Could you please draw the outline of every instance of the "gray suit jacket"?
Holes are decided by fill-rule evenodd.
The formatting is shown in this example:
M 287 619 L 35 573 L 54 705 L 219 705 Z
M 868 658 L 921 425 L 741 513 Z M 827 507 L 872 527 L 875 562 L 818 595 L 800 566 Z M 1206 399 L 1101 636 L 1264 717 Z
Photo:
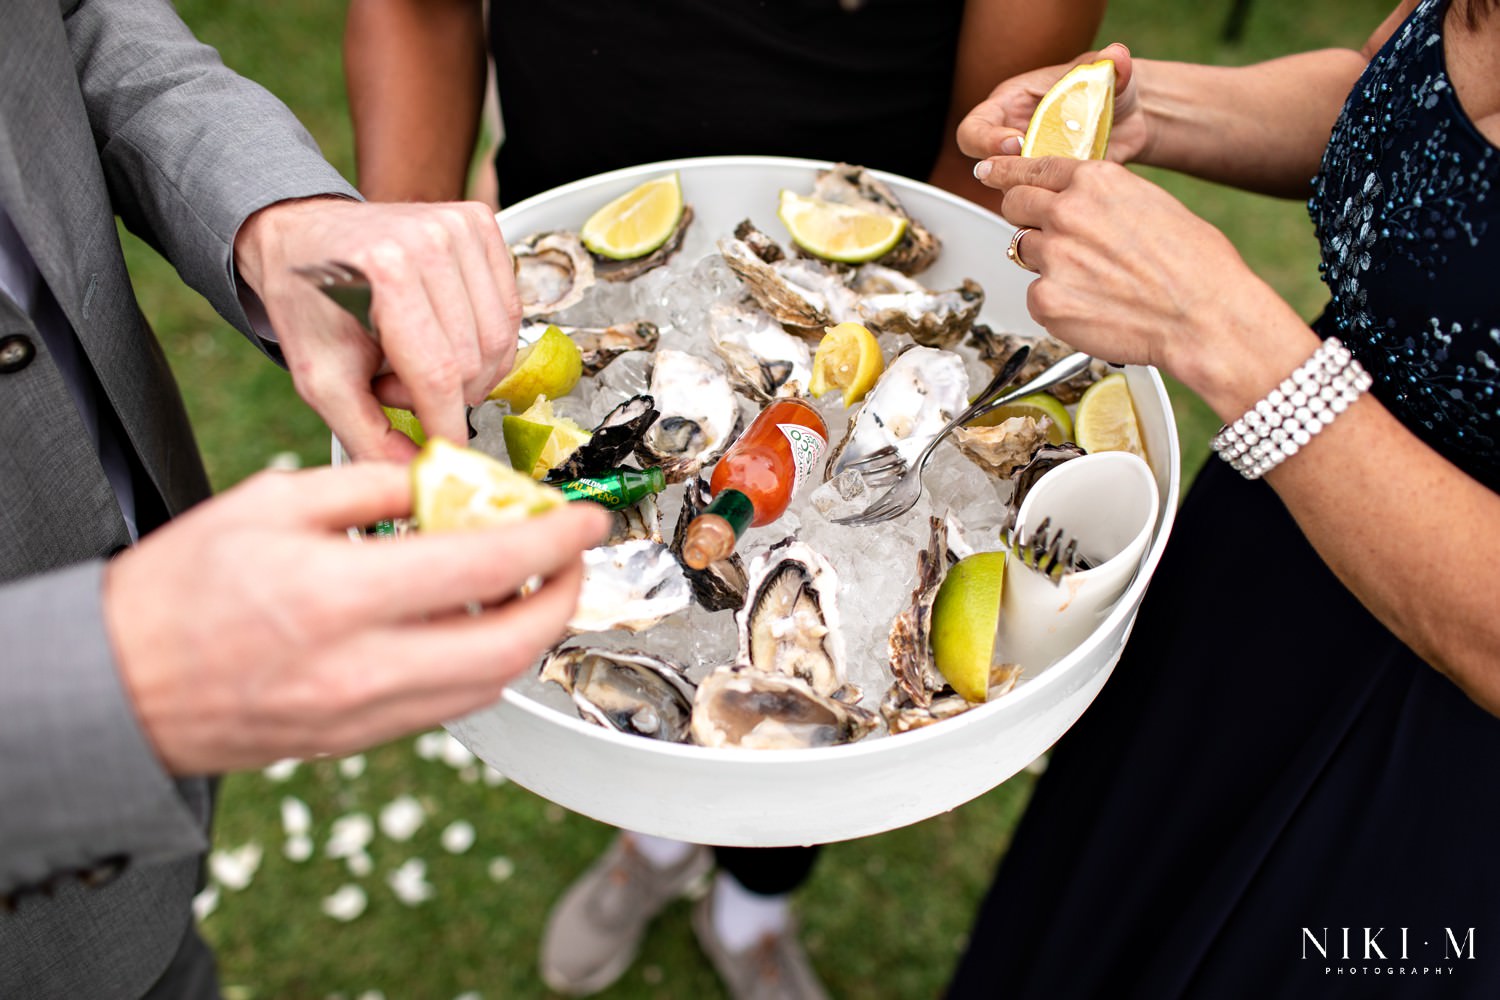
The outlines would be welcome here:
M 207 781 L 166 776 L 137 724 L 114 664 L 99 605 L 103 560 L 130 542 L 117 503 L 57 368 L 28 316 L 0 294 L 0 382 L 0 893 L 15 901 L 14 912 L 0 912 L 0 997 L 134 997 L 159 977 L 187 928 L 211 809 Z M 73 328 L 97 383 L 100 412 L 114 414 L 134 450 L 146 504 L 175 514 L 208 495 L 208 487 L 178 392 L 129 285 L 114 216 L 158 249 L 231 323 L 250 333 L 232 273 L 232 239 L 245 217 L 271 202 L 318 193 L 355 194 L 321 158 L 309 136 L 268 92 L 225 70 L 214 51 L 197 43 L 165 0 L 8 0 L 0 26 L 0 199 Z

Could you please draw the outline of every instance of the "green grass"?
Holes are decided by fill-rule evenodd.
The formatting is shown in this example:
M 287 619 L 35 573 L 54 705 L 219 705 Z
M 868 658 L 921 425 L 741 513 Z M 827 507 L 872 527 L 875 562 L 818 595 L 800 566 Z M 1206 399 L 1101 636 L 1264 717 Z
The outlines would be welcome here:
M 535 973 L 536 947 L 546 911 L 559 892 L 609 842 L 610 829 L 560 809 L 516 787 L 469 782 L 443 763 L 418 759 L 406 739 L 371 752 L 363 775 L 345 779 L 331 760 L 304 766 L 284 785 L 256 773 L 232 776 L 224 784 L 216 842 L 221 848 L 259 842 L 267 853 L 253 884 L 240 893 L 226 892 L 203 928 L 220 953 L 224 981 L 238 998 L 320 997 L 380 990 L 388 998 L 450 998 L 470 989 L 490 998 L 547 996 Z M 809 949 L 834 996 L 929 997 L 940 992 L 964 939 L 970 918 L 1029 794 L 1032 779 L 1024 773 L 960 809 L 904 830 L 827 848 L 797 902 Z M 190 293 L 152 251 L 132 239 L 126 249 L 143 301 L 178 375 L 216 488 L 226 488 L 288 451 L 308 465 L 327 462 L 329 433 L 293 392 L 288 379 Z M 220 48 L 228 64 L 263 84 L 295 109 L 345 176 L 354 175 L 338 48 L 343 3 L 321 0 L 219 3 L 185 0 L 178 7 L 204 39 Z M 1243 43 L 1229 46 L 1217 39 L 1228 6 L 1177 0 L 1117 0 L 1101 34 L 1146 55 L 1236 64 L 1315 45 L 1357 45 L 1386 13 L 1384 1 L 1354 0 L 1318 5 L 1263 0 L 1254 6 Z M 1310 318 L 1324 299 L 1315 271 L 1316 251 L 1303 205 L 1244 195 L 1154 173 L 1183 201 L 1228 232 L 1252 267 Z M 714 997 L 722 993 L 692 940 L 686 903 L 670 908 L 648 938 L 639 961 L 609 995 L 619 997 Z M 378 836 L 371 848 L 374 872 L 360 879 L 320 853 L 334 817 L 356 810 L 372 814 L 400 793 L 416 795 L 428 806 L 429 820 L 406 845 Z M 312 806 L 319 854 L 299 865 L 282 857 L 279 811 L 283 795 L 295 795 Z M 1218 422 L 1190 393 L 1172 385 L 1183 443 L 1185 481 L 1207 453 L 1207 438 Z M 385 886 L 384 875 L 408 857 L 425 857 L 437 898 L 409 909 Z M 321 914 L 318 902 L 347 881 L 363 885 L 371 902 L 360 919 L 343 925 Z M 437 845 L 442 827 L 463 818 L 478 828 L 478 843 L 467 853 L 452 857 Z M 510 859 L 515 874 L 501 883 L 486 871 L 497 856 Z

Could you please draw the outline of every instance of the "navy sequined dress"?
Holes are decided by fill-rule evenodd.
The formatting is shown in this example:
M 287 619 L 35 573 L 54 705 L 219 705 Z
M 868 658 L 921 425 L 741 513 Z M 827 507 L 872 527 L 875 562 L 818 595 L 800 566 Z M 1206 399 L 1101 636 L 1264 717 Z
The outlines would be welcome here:
M 1325 568 L 1272 490 L 1211 459 L 1193 486 L 1117 671 L 1092 707 L 1059 744 L 987 898 L 953 983 L 953 996 L 1161 998 L 1388 996 L 1500 997 L 1500 720 L 1482 710 L 1380 625 Z M 1370 63 L 1334 129 L 1310 203 L 1332 300 L 1318 327 L 1341 337 L 1375 378 L 1375 395 L 1415 434 L 1492 490 L 1500 487 L 1500 152 L 1476 130 L 1454 95 L 1443 64 L 1443 0 L 1425 0 Z

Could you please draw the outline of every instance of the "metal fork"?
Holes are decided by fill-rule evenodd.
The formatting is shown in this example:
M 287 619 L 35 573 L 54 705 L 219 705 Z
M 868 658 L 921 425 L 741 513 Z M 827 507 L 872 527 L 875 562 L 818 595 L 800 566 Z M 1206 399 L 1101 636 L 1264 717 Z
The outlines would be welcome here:
M 1043 519 L 1033 532 L 1024 538 L 1014 530 L 1014 512 L 1010 513 L 1000 531 L 1000 537 L 1011 557 L 1011 562 L 1018 562 L 1041 574 L 1056 587 L 1064 574 L 1091 568 L 1089 562 L 1078 554 L 1078 541 L 1074 538 L 1068 538 L 1063 528 L 1051 529 L 1050 517 Z
M 364 272 L 354 265 L 338 261 L 331 260 L 320 263 L 292 267 L 294 272 L 310 281 L 332 300 L 356 318 L 373 336 L 377 336 L 370 315 L 372 300 L 371 284 Z
M 919 499 L 923 487 L 921 474 L 926 461 L 939 442 L 956 428 L 1026 395 L 1043 390 L 1075 376 L 1085 370 L 1093 360 L 1087 353 L 1076 352 L 1055 363 L 1024 384 L 995 396 L 1014 375 L 1013 363 L 1018 370 L 1017 355 L 1025 362 L 1024 347 L 1010 357 L 1001 372 L 971 405 L 946 425 L 938 433 L 907 467 L 894 447 L 886 446 L 847 464 L 846 469 L 856 469 L 867 482 L 886 483 L 894 472 L 898 476 L 893 485 L 861 513 L 834 519 L 836 524 L 869 525 L 889 520 L 909 510 Z

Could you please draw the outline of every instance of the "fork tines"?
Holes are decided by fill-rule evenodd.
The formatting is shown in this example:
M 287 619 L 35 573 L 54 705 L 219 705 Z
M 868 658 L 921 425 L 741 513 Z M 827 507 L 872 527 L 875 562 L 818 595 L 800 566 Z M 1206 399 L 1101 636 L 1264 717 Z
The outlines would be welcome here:
M 1050 531 L 1050 518 L 1045 518 L 1026 539 L 1014 531 L 1013 524 L 1008 523 L 1001 529 L 1001 538 L 1006 544 L 1012 557 L 1048 578 L 1055 585 L 1059 584 L 1063 574 L 1076 571 L 1080 568 L 1077 539 L 1068 539 L 1063 529 L 1059 528 Z

